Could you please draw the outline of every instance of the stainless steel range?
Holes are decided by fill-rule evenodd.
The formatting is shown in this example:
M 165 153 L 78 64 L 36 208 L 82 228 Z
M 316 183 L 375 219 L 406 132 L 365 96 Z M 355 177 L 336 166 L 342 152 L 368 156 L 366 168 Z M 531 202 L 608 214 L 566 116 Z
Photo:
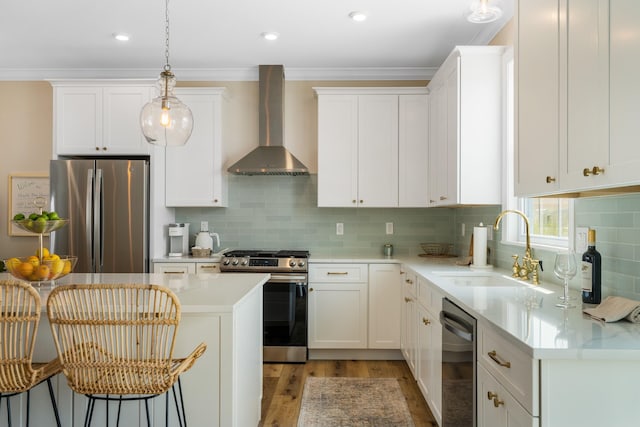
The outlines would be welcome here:
M 309 251 L 293 250 L 267 251 L 263 250 L 235 250 L 224 254 L 220 267 L 222 272 L 262 272 L 271 274 L 270 280 L 264 285 L 263 298 L 263 361 L 268 362 L 306 362 L 308 353 L 307 346 L 307 304 Z

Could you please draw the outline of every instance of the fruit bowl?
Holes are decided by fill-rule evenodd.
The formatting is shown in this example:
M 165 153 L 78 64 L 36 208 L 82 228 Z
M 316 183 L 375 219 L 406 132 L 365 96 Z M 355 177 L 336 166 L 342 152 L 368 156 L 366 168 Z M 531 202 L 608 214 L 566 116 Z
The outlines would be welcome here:
M 26 257 L 16 257 L 5 260 L 5 267 L 11 275 L 18 279 L 33 282 L 41 282 L 59 279 L 72 272 L 77 260 L 77 256 L 59 256 L 47 257 L 41 261 L 37 256 L 30 256 Z
M 68 223 L 68 219 L 47 220 L 41 219 L 32 220 L 32 219 L 27 218 L 20 220 L 11 220 L 15 225 L 23 230 L 34 233 L 48 233 L 56 230 L 64 226 Z

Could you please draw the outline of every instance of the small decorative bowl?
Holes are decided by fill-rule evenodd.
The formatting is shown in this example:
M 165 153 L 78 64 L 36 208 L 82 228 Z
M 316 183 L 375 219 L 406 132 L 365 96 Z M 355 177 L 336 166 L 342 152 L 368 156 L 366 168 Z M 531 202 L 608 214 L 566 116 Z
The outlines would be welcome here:
M 72 272 L 77 262 L 77 256 L 62 256 L 58 258 L 50 258 L 41 260 L 36 256 L 30 256 L 28 257 L 16 257 L 5 260 L 5 266 L 9 273 L 18 279 L 31 282 L 44 282 L 59 279 Z
M 69 219 L 47 220 L 48 221 L 32 220 L 27 218 L 22 220 L 11 220 L 15 225 L 25 231 L 36 233 L 48 233 L 56 230 L 64 226 L 68 223 Z
M 191 248 L 191 250 L 192 256 L 197 257 L 209 257 L 211 253 L 211 249 L 205 248 Z
M 420 243 L 421 246 L 426 255 L 431 256 L 448 256 L 453 248 L 453 244 L 447 243 Z

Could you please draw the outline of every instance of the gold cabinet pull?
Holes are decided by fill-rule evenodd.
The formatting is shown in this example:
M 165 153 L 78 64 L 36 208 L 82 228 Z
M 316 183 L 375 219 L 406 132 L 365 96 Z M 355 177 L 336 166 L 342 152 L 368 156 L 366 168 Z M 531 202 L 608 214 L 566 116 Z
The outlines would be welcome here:
M 556 179 L 554 177 L 548 176 L 546 178 L 546 183 L 552 183 L 556 181 Z
M 504 401 L 503 400 L 499 400 L 498 397 L 495 397 L 493 400 L 494 407 L 498 408 L 500 405 L 504 405 Z
M 427 326 L 432 322 L 428 319 L 424 317 L 422 319 L 423 324 Z
M 164 271 L 164 274 L 186 274 L 186 272 L 184 271 Z
M 509 368 L 511 367 L 511 363 L 507 361 L 503 361 L 498 357 L 497 352 L 494 350 L 487 353 L 490 358 L 500 366 L 504 367 Z
M 201 269 L 215 269 L 219 268 L 218 266 L 214 265 L 202 265 L 198 267 Z
M 405 302 L 408 303 L 414 300 L 412 298 L 404 297 Z
M 491 392 L 493 391 L 488 391 L 487 395 L 487 399 L 490 400 L 491 400 L 498 397 L 497 393 Z
M 413 281 L 410 279 L 405 279 L 405 282 L 408 284 L 413 284 Z
M 446 200 L 447 200 L 447 197 L 445 196 L 440 196 L 439 198 L 441 201 Z
M 603 174 L 605 173 L 605 169 L 598 166 L 594 166 L 594 167 L 590 169 L 588 168 L 584 168 L 583 171 L 583 175 L 586 177 L 592 175 L 598 175 Z
M 350 273 L 346 272 L 327 272 L 327 275 L 347 275 Z

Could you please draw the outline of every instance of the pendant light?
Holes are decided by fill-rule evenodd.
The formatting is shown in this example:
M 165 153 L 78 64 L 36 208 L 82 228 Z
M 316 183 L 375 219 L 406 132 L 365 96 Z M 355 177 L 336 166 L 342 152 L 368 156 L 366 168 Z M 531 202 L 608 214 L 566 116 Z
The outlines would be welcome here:
M 140 113 L 140 121 L 143 134 L 146 140 L 151 144 L 163 146 L 177 146 L 184 145 L 190 137 L 193 127 L 193 116 L 191 110 L 172 93 L 176 83 L 175 75 L 171 71 L 171 67 L 169 63 L 169 0 L 165 0 L 165 58 L 166 62 L 157 82 L 161 94 L 145 105 Z
M 490 0 L 476 0 L 471 6 L 471 13 L 467 17 L 467 21 L 474 23 L 489 23 L 495 21 L 501 17 L 503 12 L 502 12 L 501 8 L 496 5 L 489 6 Z

